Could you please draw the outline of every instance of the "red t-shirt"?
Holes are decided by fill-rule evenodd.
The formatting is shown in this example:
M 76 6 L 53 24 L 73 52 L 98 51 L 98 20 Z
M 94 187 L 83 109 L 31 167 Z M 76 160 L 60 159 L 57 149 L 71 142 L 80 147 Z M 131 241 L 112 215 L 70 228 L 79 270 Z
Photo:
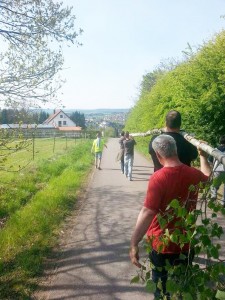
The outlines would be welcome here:
M 156 172 L 152 175 L 149 181 L 147 193 L 144 203 L 145 207 L 155 211 L 158 213 L 162 212 L 163 213 L 170 202 L 174 199 L 176 199 L 183 203 L 188 200 L 190 210 L 195 208 L 196 206 L 198 194 L 198 184 L 201 182 L 205 182 L 209 179 L 201 171 L 183 164 L 176 167 L 164 167 Z M 152 240 L 152 247 L 157 251 L 162 243 L 161 244 L 160 238 L 163 234 L 165 229 L 168 228 L 170 232 L 173 228 L 173 223 L 169 223 L 163 231 L 158 223 L 157 214 L 152 221 L 149 227 L 147 232 L 147 236 Z M 161 253 L 178 253 L 187 251 L 189 247 L 188 243 L 181 249 L 177 244 L 170 242 L 166 247 L 165 245 Z M 190 186 L 196 186 L 195 191 L 190 191 Z

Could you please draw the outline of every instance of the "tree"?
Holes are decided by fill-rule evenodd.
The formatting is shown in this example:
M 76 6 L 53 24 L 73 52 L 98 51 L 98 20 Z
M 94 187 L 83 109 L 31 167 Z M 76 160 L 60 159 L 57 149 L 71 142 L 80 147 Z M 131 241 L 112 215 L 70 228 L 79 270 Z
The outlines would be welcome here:
M 69 42 L 78 44 L 77 37 L 82 31 L 81 29 L 77 33 L 74 29 L 75 16 L 72 15 L 72 7 L 63 8 L 62 3 L 51 0 L 4 0 L 0 2 L 0 38 L 4 51 L 0 53 L 0 58 L 2 63 L 0 69 L 0 101 L 9 106 L 21 106 L 25 103 L 33 106 L 44 102 L 51 101 L 55 98 L 55 92 L 60 88 L 61 84 L 55 76 L 62 69 L 63 61 L 62 48 L 61 46 L 62 42 Z
M 76 111 L 72 113 L 70 117 L 72 121 L 77 125 L 75 126 L 79 126 L 83 128 L 87 127 L 85 125 L 85 118 L 84 114 L 83 114 L 79 112 Z
M 49 114 L 44 111 L 41 111 L 38 118 L 38 123 L 41 124 L 49 117 Z
M 18 116 L 18 112 L 17 110 L 9 109 L 3 109 L 1 112 L 1 124 L 8 124 L 15 123 L 15 118 L 16 120 Z
M 165 116 L 168 111 L 172 109 L 176 109 L 180 111 L 182 115 L 182 126 L 185 131 L 194 133 L 199 138 L 205 140 L 215 146 L 220 136 L 225 134 L 225 125 L 224 121 L 225 107 L 225 78 L 224 74 L 225 62 L 225 56 L 224 52 L 225 42 L 225 31 L 223 31 L 213 37 L 213 39 L 199 47 L 196 53 L 189 49 L 185 52 L 187 58 L 173 69 L 166 72 L 157 78 L 154 76 L 154 72 L 148 74 L 144 76 L 141 86 L 142 91 L 144 91 L 131 111 L 126 122 L 126 129 L 132 132 L 139 132 L 155 128 L 162 128 L 165 123 Z
M 3 124 L 7 124 L 8 122 L 7 110 L 5 109 L 4 108 L 1 112 L 1 123 Z

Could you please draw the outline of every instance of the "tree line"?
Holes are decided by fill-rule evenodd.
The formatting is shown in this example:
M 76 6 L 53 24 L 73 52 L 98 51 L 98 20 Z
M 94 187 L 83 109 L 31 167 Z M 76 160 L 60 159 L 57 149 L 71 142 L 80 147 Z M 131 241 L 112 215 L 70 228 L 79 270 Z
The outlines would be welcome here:
M 9 108 L 11 109 L 4 109 L 0 110 L 0 124 L 17 124 L 21 123 L 28 124 L 42 124 L 49 117 L 49 113 L 46 112 L 41 110 L 41 111 L 32 110 L 20 109 L 15 109 Z M 75 111 L 69 116 L 72 121 L 78 126 L 82 127 L 83 129 L 86 128 L 85 123 L 85 118 L 84 114 L 77 111 Z
M 126 123 L 126 129 L 132 132 L 144 132 L 150 129 L 164 127 L 165 123 L 165 115 L 170 109 L 175 109 L 181 112 L 182 116 L 182 127 L 187 132 L 193 133 L 200 138 L 205 140 L 214 145 L 216 145 L 220 136 L 225 134 L 225 122 L 224 122 L 225 108 L 225 31 L 221 31 L 210 40 L 204 43 L 194 51 L 188 44 L 188 49 L 184 51 L 184 58 L 180 61 L 172 61 L 162 64 L 153 71 L 143 75 L 142 81 L 140 87 L 139 97 L 136 103 L 129 113 Z
M 85 118 L 84 114 L 77 111 L 74 112 L 70 115 L 69 116 L 72 121 L 77 125 L 75 126 L 79 126 L 83 128 L 84 129 L 86 128 L 85 119 Z
M 49 116 L 49 114 L 47 112 L 43 111 L 38 112 L 36 111 L 28 111 L 24 109 L 15 109 L 9 108 L 11 109 L 4 109 L 0 110 L 0 123 L 3 124 L 17 124 L 21 123 L 28 124 L 42 124 Z

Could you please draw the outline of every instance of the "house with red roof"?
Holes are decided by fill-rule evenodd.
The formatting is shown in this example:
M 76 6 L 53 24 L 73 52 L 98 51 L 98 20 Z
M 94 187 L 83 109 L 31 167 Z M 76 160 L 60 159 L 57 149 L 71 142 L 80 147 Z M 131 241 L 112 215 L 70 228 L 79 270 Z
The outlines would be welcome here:
M 55 128 L 68 127 L 76 127 L 76 125 L 70 118 L 67 114 L 60 109 L 61 110 L 56 110 L 55 109 L 54 114 L 50 115 L 48 119 L 43 122 L 43 125 L 51 125 L 55 127 Z
M 83 129 L 79 126 L 76 126 L 76 125 L 64 111 L 60 109 L 61 110 L 54 111 L 54 114 L 50 115 L 48 119 L 43 122 L 43 125 L 51 125 L 61 131 L 80 131 Z

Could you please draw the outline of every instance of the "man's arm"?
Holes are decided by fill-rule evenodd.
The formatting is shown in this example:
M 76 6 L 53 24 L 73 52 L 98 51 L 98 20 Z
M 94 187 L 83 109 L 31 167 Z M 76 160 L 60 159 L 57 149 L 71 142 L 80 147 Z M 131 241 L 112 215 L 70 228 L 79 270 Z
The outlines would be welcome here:
M 198 150 L 200 157 L 200 169 L 203 174 L 207 176 L 210 176 L 211 172 L 211 168 L 209 163 L 207 159 L 207 153 L 202 150 L 198 149 Z
M 134 231 L 132 235 L 131 241 L 130 256 L 131 262 L 135 265 L 140 268 L 141 266 L 140 262 L 139 264 L 138 245 L 140 241 L 141 241 L 146 233 L 148 228 L 157 212 L 152 210 L 145 207 L 142 207 L 142 208 L 138 216 L 136 225 Z

